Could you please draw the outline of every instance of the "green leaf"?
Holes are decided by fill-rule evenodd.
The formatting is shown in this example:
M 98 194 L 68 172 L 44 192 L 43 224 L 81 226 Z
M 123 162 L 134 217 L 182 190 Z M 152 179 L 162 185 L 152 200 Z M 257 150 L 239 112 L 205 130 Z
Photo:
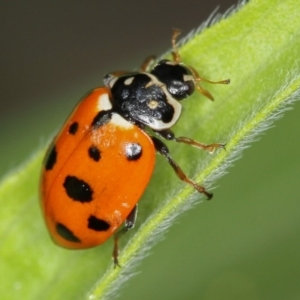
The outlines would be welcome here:
M 217 178 L 223 174 L 225 169 L 254 138 L 259 133 L 266 128 L 299 96 L 300 78 L 300 63 L 299 59 L 300 35 L 299 5 L 294 0 L 278 1 L 252 1 L 235 13 L 199 34 L 191 36 L 179 49 L 183 62 L 196 68 L 204 78 L 215 80 L 230 78 L 232 83 L 228 86 L 201 84 L 214 95 L 215 101 L 211 102 L 197 93 L 184 102 L 184 112 L 180 121 L 173 129 L 177 136 L 187 136 L 206 143 L 226 142 L 226 151 L 219 150 L 211 155 L 187 146 L 168 143 L 172 156 L 190 177 L 210 188 Z M 45 150 L 38 151 L 23 167 L 7 175 L 2 181 L 0 187 L 0 197 L 5 203 L 0 212 L 0 235 L 1 293 L 2 299 L 74 299 L 101 299 L 106 295 L 108 300 L 132 274 L 132 268 L 148 253 L 149 247 L 158 241 L 177 216 L 188 209 L 201 198 L 192 188 L 179 181 L 162 157 L 158 157 L 156 171 L 148 188 L 140 203 L 138 220 L 136 228 L 122 239 L 120 258 L 121 268 L 113 269 L 111 260 L 112 240 L 99 248 L 82 251 L 71 251 L 55 247 L 47 234 L 39 209 L 38 200 L 38 188 L 41 163 Z

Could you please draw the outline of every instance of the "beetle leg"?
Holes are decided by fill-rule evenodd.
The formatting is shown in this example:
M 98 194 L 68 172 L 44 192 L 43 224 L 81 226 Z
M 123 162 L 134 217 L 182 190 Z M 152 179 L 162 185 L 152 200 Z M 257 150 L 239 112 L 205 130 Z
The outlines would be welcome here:
M 198 184 L 187 177 L 180 167 L 173 159 L 170 155 L 167 147 L 162 141 L 155 137 L 151 137 L 155 146 L 157 152 L 158 152 L 163 155 L 174 170 L 179 179 L 189 184 L 195 188 L 199 193 L 202 193 L 206 195 L 209 201 L 211 199 L 213 195 L 211 193 L 207 192 L 203 186 L 198 185 Z
M 154 55 L 150 55 L 152 56 L 147 57 L 143 63 L 140 68 L 140 71 L 145 72 L 150 72 L 151 69 L 153 65 L 156 60 L 156 56 Z
M 195 147 L 210 152 L 208 153 L 212 153 L 217 149 L 221 148 L 225 149 L 225 144 L 219 143 L 209 144 L 207 145 L 194 140 L 186 137 L 175 137 L 175 136 L 172 130 L 168 129 L 161 131 L 155 131 L 159 136 L 167 140 L 170 140 L 191 145 Z
M 132 210 L 128 216 L 125 221 L 125 226 L 114 235 L 114 242 L 113 253 L 114 267 L 118 266 L 119 267 L 120 267 L 119 260 L 118 262 L 119 246 L 119 241 L 120 237 L 124 235 L 126 232 L 134 227 L 137 215 L 137 210 L 138 212 L 137 205 L 132 209 Z
M 179 64 L 181 62 L 181 58 L 178 50 L 176 42 L 177 42 L 177 39 L 180 34 L 181 33 L 179 29 L 173 29 L 173 32 L 171 40 L 172 44 L 173 51 L 172 52 L 172 56 L 174 61 Z

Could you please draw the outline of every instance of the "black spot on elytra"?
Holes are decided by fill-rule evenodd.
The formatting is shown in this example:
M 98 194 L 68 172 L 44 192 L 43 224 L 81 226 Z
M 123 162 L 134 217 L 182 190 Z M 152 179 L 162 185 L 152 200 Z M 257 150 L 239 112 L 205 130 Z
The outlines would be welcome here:
M 56 226 L 56 232 L 63 238 L 68 241 L 78 243 L 82 242 L 80 240 L 80 239 L 75 236 L 71 230 L 61 223 L 57 223 Z
M 94 128 L 97 128 L 104 125 L 110 121 L 112 116 L 112 111 L 108 110 L 109 111 L 100 111 L 94 118 L 91 124 Z
M 125 144 L 125 154 L 126 158 L 130 161 L 134 161 L 139 159 L 141 157 L 142 153 L 142 148 L 140 144 L 136 143 L 129 143 Z
M 89 202 L 93 200 L 92 195 L 93 197 L 93 191 L 89 184 L 75 176 L 67 176 L 63 184 L 64 187 L 68 196 L 72 199 L 76 201 L 83 202 Z
M 88 228 L 97 231 L 106 231 L 110 228 L 110 224 L 103 220 L 96 217 L 92 215 L 91 215 L 88 220 Z
M 101 153 L 99 149 L 95 146 L 90 146 L 88 150 L 89 157 L 95 161 L 97 162 L 99 161 L 101 157 Z
M 73 122 L 70 126 L 68 132 L 73 135 L 75 135 L 78 129 L 79 124 L 77 123 L 79 122 Z
M 52 149 L 48 151 L 45 161 L 45 168 L 47 171 L 52 170 L 57 160 L 57 153 L 55 145 L 53 145 Z

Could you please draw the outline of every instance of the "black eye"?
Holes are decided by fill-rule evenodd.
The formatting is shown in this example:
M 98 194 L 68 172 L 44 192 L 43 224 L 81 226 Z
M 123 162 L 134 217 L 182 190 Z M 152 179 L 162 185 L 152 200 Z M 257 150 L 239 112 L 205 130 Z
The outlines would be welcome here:
M 189 81 L 185 81 L 185 84 L 187 88 L 186 92 L 187 96 L 188 96 L 194 93 L 195 89 L 195 84 L 193 80 L 187 80 Z

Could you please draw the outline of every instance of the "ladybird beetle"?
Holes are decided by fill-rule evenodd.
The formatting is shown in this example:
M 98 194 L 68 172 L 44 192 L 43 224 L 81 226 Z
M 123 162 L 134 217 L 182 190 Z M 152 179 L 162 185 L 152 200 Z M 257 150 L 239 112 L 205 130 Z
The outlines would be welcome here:
M 156 152 L 163 155 L 181 180 L 191 185 L 199 192 L 204 194 L 210 199 L 212 195 L 194 181 L 188 178 L 171 156 L 166 145 L 158 137 L 187 144 L 209 151 L 224 147 L 223 143 L 206 145 L 185 137 L 176 137 L 170 128 L 177 122 L 181 114 L 181 105 L 179 101 L 191 95 L 196 89 L 212 100 L 211 94 L 199 85 L 200 80 L 212 83 L 229 83 L 229 80 L 214 82 L 201 78 L 193 68 L 182 64 L 175 42 L 180 31 L 175 30 L 172 37 L 173 53 L 173 60 L 161 60 L 151 68 L 152 58 L 145 61 L 140 72 L 116 72 L 104 76 L 104 87 L 96 88 L 81 101 L 68 119 L 50 147 L 44 161 L 41 184 L 41 204 L 45 221 L 53 241 L 60 246 L 73 249 L 90 248 L 101 244 L 114 234 L 114 242 L 113 257 L 115 266 L 118 265 L 118 238 L 134 226 L 137 212 L 137 203 L 144 191 L 151 177 L 155 163 Z M 146 132 L 147 127 L 159 137 L 153 136 Z M 124 228 L 117 231 L 124 222 Z

